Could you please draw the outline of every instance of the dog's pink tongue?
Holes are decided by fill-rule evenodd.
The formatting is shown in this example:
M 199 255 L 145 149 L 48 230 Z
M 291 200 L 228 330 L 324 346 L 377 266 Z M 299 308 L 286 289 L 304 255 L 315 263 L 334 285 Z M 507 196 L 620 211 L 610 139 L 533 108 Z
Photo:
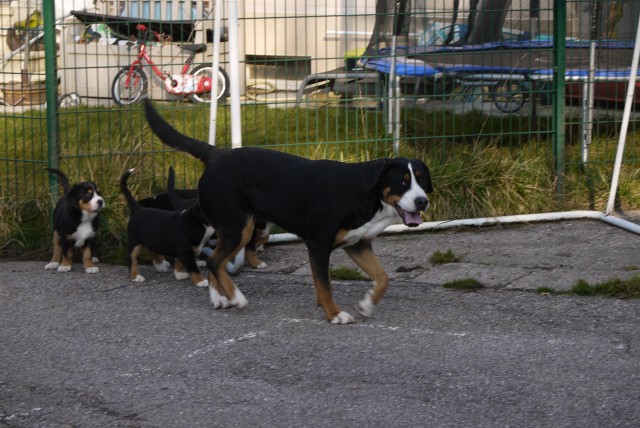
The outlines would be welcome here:
M 411 227 L 415 227 L 422 223 L 422 221 L 421 217 L 419 213 L 413 213 L 405 211 L 402 213 L 404 214 L 403 219 L 404 223 L 408 226 Z

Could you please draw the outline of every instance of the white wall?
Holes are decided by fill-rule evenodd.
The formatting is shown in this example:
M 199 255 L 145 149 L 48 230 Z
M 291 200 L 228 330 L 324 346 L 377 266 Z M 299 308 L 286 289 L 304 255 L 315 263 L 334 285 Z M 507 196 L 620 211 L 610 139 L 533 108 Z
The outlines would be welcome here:
M 367 0 L 327 0 L 305 1 L 267 0 L 241 0 L 240 5 L 241 22 L 244 27 L 240 29 L 244 36 L 244 54 L 266 56 L 312 57 L 312 73 L 327 71 L 344 65 L 344 52 L 355 49 L 365 48 L 368 42 L 374 25 L 375 1 Z

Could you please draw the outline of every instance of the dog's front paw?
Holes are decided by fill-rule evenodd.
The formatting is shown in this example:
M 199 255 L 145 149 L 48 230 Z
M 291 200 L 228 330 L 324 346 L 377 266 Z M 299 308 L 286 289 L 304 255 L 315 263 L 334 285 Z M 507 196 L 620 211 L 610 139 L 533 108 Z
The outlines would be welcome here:
M 332 319 L 329 321 L 333 324 L 338 325 L 350 324 L 355 322 L 355 320 L 351 315 L 346 312 L 343 311 L 339 313 Z
M 196 284 L 197 287 L 201 288 L 208 287 L 209 285 L 209 281 L 206 279 L 204 279 L 204 280 L 197 283 Z
M 204 260 L 197 260 L 196 262 L 198 267 L 201 268 L 203 268 L 207 266 L 207 262 Z
M 158 263 L 154 262 L 153 260 L 153 264 L 157 272 L 163 272 L 161 273 L 169 272 L 171 266 L 169 262 L 165 259 Z
M 71 271 L 71 265 L 67 266 L 63 265 L 59 265 L 57 268 L 57 271 L 60 272 L 67 272 Z
M 254 268 L 259 269 L 263 269 L 268 267 L 268 264 L 265 262 L 262 261 Z
M 221 296 L 213 287 L 210 287 L 210 297 L 211 303 L 215 309 L 224 309 L 230 307 L 229 301 L 228 300 L 225 296 Z
M 45 270 L 55 270 L 59 267 L 60 263 L 58 262 L 50 262 L 45 266 Z
M 100 272 L 99 271 L 99 267 L 95 266 L 93 267 L 91 267 L 85 268 L 85 272 L 88 273 L 92 274 Z
M 99 259 L 97 257 L 93 256 L 92 258 L 92 262 L 95 263 L 99 263 Z
M 363 300 L 360 301 L 356 307 L 359 314 L 367 318 L 371 316 L 375 307 L 375 305 L 371 298 L 371 292 L 368 292 Z
M 146 281 L 145 277 L 139 274 L 132 278 L 132 282 L 137 283 L 141 283 Z
M 174 275 L 177 280 L 184 280 L 190 278 L 190 277 L 189 273 L 185 272 L 182 272 L 174 271 Z

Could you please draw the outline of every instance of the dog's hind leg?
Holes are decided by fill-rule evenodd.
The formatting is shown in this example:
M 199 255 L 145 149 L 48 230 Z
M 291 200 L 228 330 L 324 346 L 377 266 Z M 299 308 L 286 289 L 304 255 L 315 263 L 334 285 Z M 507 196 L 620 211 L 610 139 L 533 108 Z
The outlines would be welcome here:
M 209 278 L 209 288 L 210 300 L 215 309 L 222 308 L 222 309 L 230 307 L 227 297 L 223 295 L 224 291 L 211 272 L 212 272 L 212 266 L 209 267 L 210 271 L 208 276 Z M 208 265 L 210 264 L 210 260 L 208 259 Z
M 312 274 L 318 303 L 322 307 L 325 312 L 326 318 L 333 324 L 347 324 L 354 323 L 355 319 L 348 313 L 340 310 L 333 298 L 329 273 L 329 261 L 331 252 L 330 248 L 323 245 L 314 245 L 307 243 Z
M 130 245 L 129 250 L 128 262 L 130 275 L 132 282 L 140 283 L 145 281 L 145 278 L 139 274 L 138 269 L 139 266 L 138 261 L 138 257 L 143 248 L 141 244 L 136 245 Z
M 359 302 L 357 309 L 360 314 L 365 317 L 370 317 L 375 307 L 380 301 L 383 294 L 388 287 L 389 280 L 388 275 L 374 253 L 370 241 L 361 241 L 352 246 L 344 248 L 346 252 L 356 265 L 360 267 L 373 281 L 373 288 L 367 292 L 364 299 Z
M 218 238 L 218 243 L 210 258 L 210 270 L 217 281 L 222 287 L 227 295 L 230 304 L 239 308 L 243 308 L 247 306 L 248 302 L 246 298 L 233 282 L 230 277 L 226 269 L 227 264 L 242 247 L 244 247 L 251 238 L 253 231 L 253 221 L 252 217 L 247 217 L 247 220 L 242 229 L 238 228 L 236 230 L 242 230 L 238 237 L 231 233 L 224 233 L 222 229 L 217 228 Z M 231 226 L 229 230 L 234 230 Z
M 45 267 L 46 270 L 54 270 L 58 268 L 60 264 L 62 257 L 62 250 L 59 233 L 56 231 L 54 231 L 53 236 L 53 252 L 51 260 Z

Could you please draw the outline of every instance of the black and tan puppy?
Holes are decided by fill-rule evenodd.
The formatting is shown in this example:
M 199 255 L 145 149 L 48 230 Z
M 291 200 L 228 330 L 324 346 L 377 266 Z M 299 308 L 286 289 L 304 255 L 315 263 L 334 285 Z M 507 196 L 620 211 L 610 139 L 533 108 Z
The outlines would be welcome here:
M 138 256 L 144 246 L 153 253 L 176 258 L 175 275 L 177 279 L 183 279 L 190 278 L 199 287 L 205 287 L 209 285 L 208 280 L 203 277 L 197 265 L 196 257 L 200 252 L 205 242 L 211 237 L 213 230 L 207 223 L 205 218 L 202 214 L 197 203 L 193 205 L 188 209 L 180 211 L 169 211 L 161 209 L 143 207 L 137 202 L 128 189 L 127 180 L 134 170 L 130 169 L 123 174 L 120 181 L 121 190 L 127 202 L 130 212 L 128 227 L 128 260 L 130 275 L 133 282 L 144 282 L 145 278 L 138 273 Z
M 81 248 L 84 271 L 88 273 L 96 273 L 100 270 L 94 263 L 98 262 L 94 255 L 95 245 L 99 222 L 99 212 L 104 208 L 105 204 L 96 184 L 91 181 L 80 182 L 70 186 L 67 177 L 62 171 L 52 168 L 46 168 L 50 173 L 56 175 L 64 191 L 64 196 L 59 199 L 54 209 L 53 220 L 53 254 L 50 262 L 44 268 L 48 270 L 56 270 L 60 272 L 67 272 L 71 270 L 75 248 Z
M 169 167 L 169 172 L 167 182 L 167 191 L 158 195 L 138 200 L 138 204 L 147 208 L 155 208 L 170 211 L 182 211 L 191 207 L 197 202 L 197 189 L 175 189 L 175 175 L 173 167 Z M 164 255 L 158 254 L 154 254 L 152 262 L 155 269 L 159 272 L 169 272 L 171 267 L 170 261 L 166 260 Z M 183 279 L 189 278 L 189 274 L 185 272 L 176 272 L 175 273 L 176 278 Z
M 198 199 L 202 211 L 215 228 L 219 241 L 208 263 L 211 275 L 210 297 L 215 307 L 221 306 L 221 292 L 226 293 L 230 304 L 239 307 L 247 306 L 247 300 L 231 280 L 224 267 L 233 255 L 251 239 L 255 218 L 260 218 L 278 225 L 303 239 L 307 246 L 318 303 L 324 310 L 327 319 L 334 324 L 354 323 L 354 317 L 340 309 L 333 299 L 329 271 L 330 254 L 335 248 L 342 247 L 357 265 L 373 279 L 373 287 L 358 304 L 358 311 L 364 316 L 370 316 L 388 286 L 388 276 L 372 250 L 372 240 L 389 225 L 401 221 L 411 227 L 421 223 L 420 212 L 428 208 L 427 194 L 433 191 L 429 169 L 422 161 L 399 158 L 377 160 L 351 164 L 325 160 L 310 160 L 280 152 L 255 148 L 243 148 L 224 150 L 181 134 L 167 123 L 155 110 L 149 100 L 145 100 L 146 116 L 152 130 L 167 145 L 186 152 L 199 159 L 206 165 L 198 186 Z

